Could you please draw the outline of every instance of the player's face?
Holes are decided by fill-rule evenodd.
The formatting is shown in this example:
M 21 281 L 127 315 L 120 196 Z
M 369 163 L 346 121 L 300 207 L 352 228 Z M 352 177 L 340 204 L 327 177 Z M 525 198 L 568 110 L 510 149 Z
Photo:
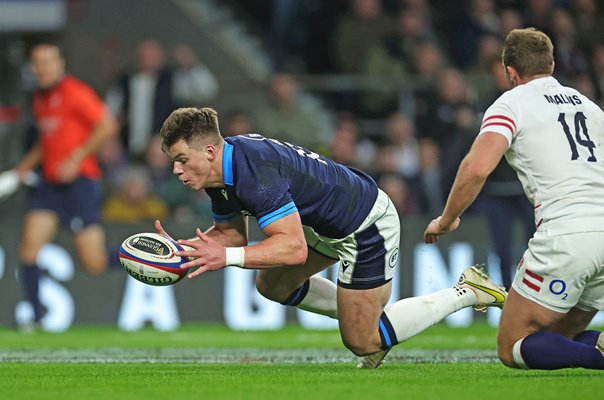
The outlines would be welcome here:
M 213 158 L 211 154 L 208 154 L 207 145 L 192 146 L 188 144 L 183 140 L 179 140 L 167 150 L 167 154 L 173 162 L 173 172 L 186 187 L 193 190 L 199 190 L 213 185 L 210 179 L 212 172 L 212 162 Z
M 64 73 L 64 61 L 57 47 L 49 45 L 39 45 L 34 47 L 31 53 L 31 68 L 38 85 L 39 89 L 48 89 L 57 83 Z

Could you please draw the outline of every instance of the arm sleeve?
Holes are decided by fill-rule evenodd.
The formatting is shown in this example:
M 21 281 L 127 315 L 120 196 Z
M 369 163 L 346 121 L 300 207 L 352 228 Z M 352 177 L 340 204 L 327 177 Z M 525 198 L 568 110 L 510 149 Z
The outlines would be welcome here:
M 78 91 L 73 103 L 78 114 L 82 119 L 93 126 L 100 122 L 102 118 L 106 116 L 107 110 L 105 105 L 92 89 L 87 87 L 82 86 Z
M 509 146 L 511 144 L 513 139 L 517 133 L 517 115 L 513 111 L 509 104 L 500 98 L 492 105 L 487 110 L 483 118 L 480 130 L 479 135 L 488 132 L 493 132 L 501 134 L 506 137 Z

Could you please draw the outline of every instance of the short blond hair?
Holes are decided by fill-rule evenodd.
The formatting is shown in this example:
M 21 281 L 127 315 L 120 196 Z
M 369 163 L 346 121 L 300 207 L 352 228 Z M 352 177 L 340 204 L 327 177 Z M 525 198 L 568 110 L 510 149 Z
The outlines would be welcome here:
M 527 77 L 539 74 L 545 74 L 550 73 L 554 60 L 553 56 L 554 48 L 550 38 L 544 33 L 534 28 L 525 28 L 523 29 L 515 29 L 509 32 L 504 42 L 502 56 L 502 61 L 505 66 L 513 67 L 521 77 Z

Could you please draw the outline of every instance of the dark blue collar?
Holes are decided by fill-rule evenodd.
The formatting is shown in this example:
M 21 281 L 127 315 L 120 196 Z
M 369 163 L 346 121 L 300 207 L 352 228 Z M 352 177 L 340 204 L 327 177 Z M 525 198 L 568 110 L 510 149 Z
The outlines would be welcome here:
M 234 186 L 233 179 L 232 156 L 233 154 L 233 146 L 225 141 L 224 146 L 222 164 L 222 168 L 223 178 L 225 185 Z

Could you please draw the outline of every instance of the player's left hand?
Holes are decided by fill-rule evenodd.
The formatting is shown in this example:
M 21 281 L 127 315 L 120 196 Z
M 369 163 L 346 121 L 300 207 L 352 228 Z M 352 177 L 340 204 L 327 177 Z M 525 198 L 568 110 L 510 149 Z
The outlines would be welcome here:
M 439 217 L 431 221 L 425 231 L 424 236 L 424 242 L 428 244 L 434 243 L 438 240 L 440 235 L 453 231 L 457 229 L 460 223 L 460 218 L 456 218 L 453 223 L 447 226 L 442 224 L 442 216 Z
M 181 265 L 181 268 L 190 268 L 199 267 L 193 272 L 188 275 L 189 279 L 195 277 L 205 272 L 222 269 L 226 266 L 226 251 L 225 247 L 207 235 L 197 228 L 196 235 L 199 240 L 178 240 L 179 244 L 192 248 L 186 251 L 175 252 L 176 255 L 184 257 L 193 257 L 193 260 Z

